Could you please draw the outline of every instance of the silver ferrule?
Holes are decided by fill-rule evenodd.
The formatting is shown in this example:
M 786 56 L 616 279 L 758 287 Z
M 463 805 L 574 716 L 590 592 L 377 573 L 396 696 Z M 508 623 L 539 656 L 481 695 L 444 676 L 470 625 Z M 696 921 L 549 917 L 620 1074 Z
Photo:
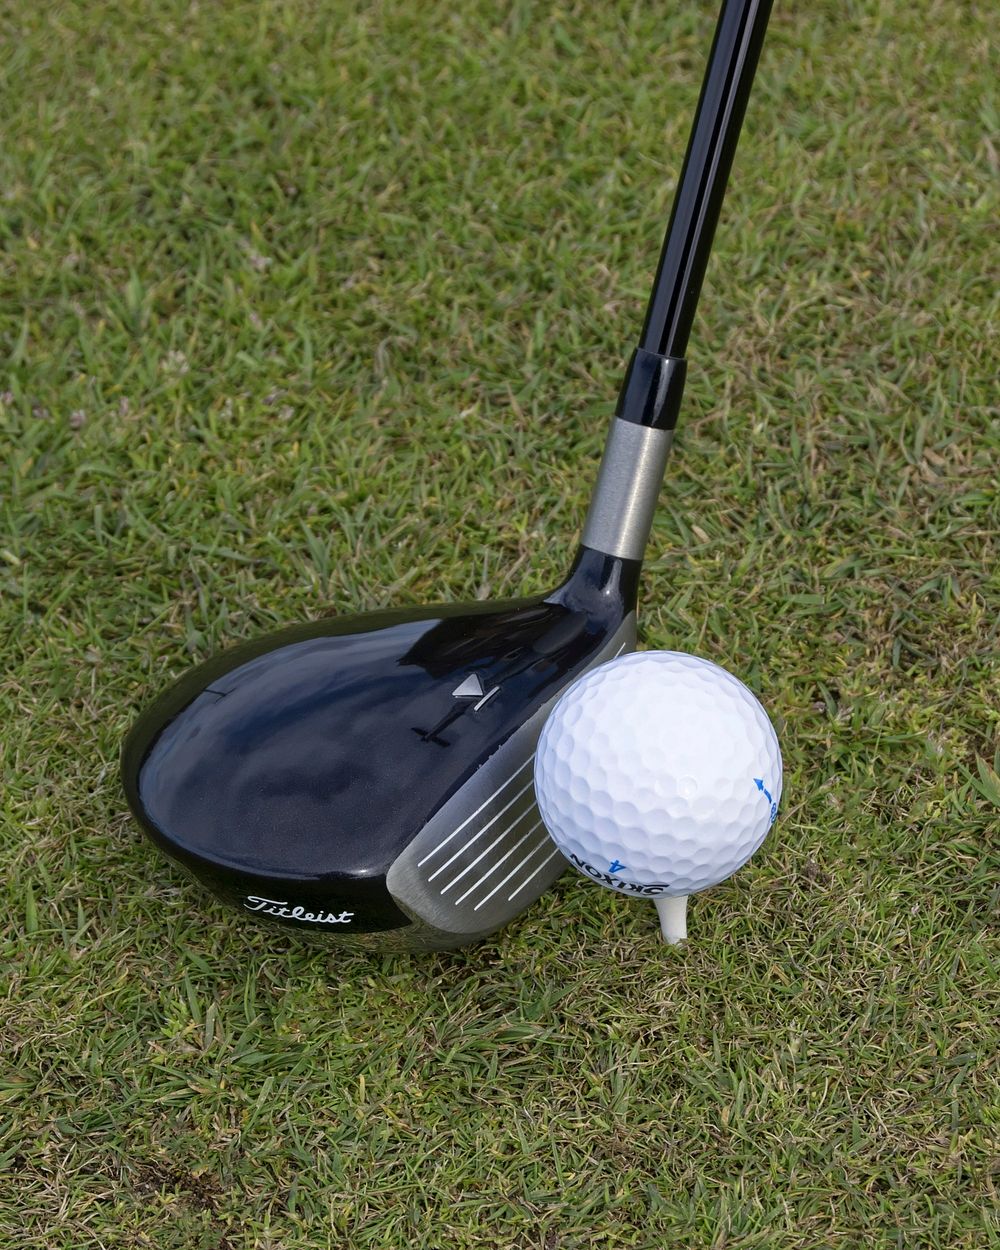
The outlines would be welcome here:
M 673 435 L 671 429 L 655 429 L 615 417 L 612 422 L 599 470 L 595 489 L 583 530 L 582 542 L 586 547 L 624 559 L 641 560 L 647 545 Z

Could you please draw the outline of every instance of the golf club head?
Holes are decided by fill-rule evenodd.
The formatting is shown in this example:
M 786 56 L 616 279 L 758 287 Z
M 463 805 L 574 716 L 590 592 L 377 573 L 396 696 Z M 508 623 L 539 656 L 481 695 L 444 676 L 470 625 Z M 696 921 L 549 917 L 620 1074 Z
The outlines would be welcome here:
M 491 933 L 536 900 L 566 865 L 546 834 L 533 799 L 532 762 L 538 736 L 550 707 L 566 685 L 586 669 L 634 647 L 638 563 L 583 548 L 567 581 L 551 595 L 520 601 L 411 609 L 322 619 L 231 649 L 182 677 L 139 717 L 123 748 L 123 782 L 131 810 L 153 841 L 238 912 L 364 947 L 425 950 L 455 948 Z
M 560 692 L 584 670 L 634 647 L 637 582 L 684 385 L 684 354 L 770 9 L 770 0 L 724 0 L 639 344 L 631 356 L 605 447 L 576 562 L 566 582 L 546 597 L 492 606 L 480 604 L 320 620 L 229 651 L 178 681 L 138 720 L 123 749 L 123 780 L 131 808 L 153 840 L 242 913 L 302 929 L 387 948 L 440 949 L 459 946 L 494 931 L 540 895 L 565 864 L 544 831 L 534 803 L 531 764 L 543 721 Z

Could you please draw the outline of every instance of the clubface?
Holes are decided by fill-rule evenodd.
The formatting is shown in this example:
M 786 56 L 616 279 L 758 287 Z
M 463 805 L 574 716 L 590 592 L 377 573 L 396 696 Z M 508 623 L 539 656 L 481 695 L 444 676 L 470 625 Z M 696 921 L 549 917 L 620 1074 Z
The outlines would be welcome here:
M 386 948 L 441 949 L 461 945 L 494 931 L 535 900 L 566 866 L 541 825 L 531 784 L 534 749 L 546 714 L 561 690 L 588 667 L 634 647 L 637 565 L 583 549 L 568 581 L 551 596 L 530 600 L 393 611 L 318 620 L 230 650 L 184 676 L 140 717 L 124 746 L 123 774 L 129 805 L 154 842 L 247 918 L 267 919 L 352 943 Z

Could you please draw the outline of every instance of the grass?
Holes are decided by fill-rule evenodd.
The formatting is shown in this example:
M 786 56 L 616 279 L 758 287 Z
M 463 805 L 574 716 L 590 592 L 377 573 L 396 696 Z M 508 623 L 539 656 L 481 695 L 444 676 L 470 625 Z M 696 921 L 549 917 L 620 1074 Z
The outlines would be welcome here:
M 0 364 L 2 885 L 7 922 L 0 940 L 0 1246 L 23 1250 L 616 1247 L 982 1247 L 998 1245 L 997 1130 L 998 669 L 997 112 L 990 7 L 951 0 L 781 3 L 774 16 L 690 352 L 688 395 L 643 583 L 644 644 L 693 650 L 729 666 L 759 690 L 780 728 L 787 769 L 783 817 L 754 864 L 692 905 L 692 941 L 678 953 L 657 944 L 654 915 L 570 875 L 518 922 L 476 949 L 425 957 L 347 955 L 237 924 L 143 843 L 123 810 L 115 754 L 135 711 L 171 676 L 224 643 L 327 610 L 527 592 L 550 586 L 571 555 L 624 357 L 635 339 L 714 18 L 710 5 L 271 0 L 0 3 Z

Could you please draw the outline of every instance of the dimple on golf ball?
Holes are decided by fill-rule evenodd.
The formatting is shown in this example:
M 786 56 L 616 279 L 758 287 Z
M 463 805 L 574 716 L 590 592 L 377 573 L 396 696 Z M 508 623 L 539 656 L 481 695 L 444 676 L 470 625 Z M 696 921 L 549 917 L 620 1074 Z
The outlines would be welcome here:
M 621 656 L 586 673 L 561 695 L 542 730 L 535 759 L 535 789 L 541 816 L 555 843 L 577 869 L 605 887 L 637 897 L 684 896 L 718 883 L 740 868 L 761 845 L 777 815 L 782 786 L 782 763 L 777 736 L 760 702 L 742 682 L 714 663 L 682 652 L 650 651 Z

